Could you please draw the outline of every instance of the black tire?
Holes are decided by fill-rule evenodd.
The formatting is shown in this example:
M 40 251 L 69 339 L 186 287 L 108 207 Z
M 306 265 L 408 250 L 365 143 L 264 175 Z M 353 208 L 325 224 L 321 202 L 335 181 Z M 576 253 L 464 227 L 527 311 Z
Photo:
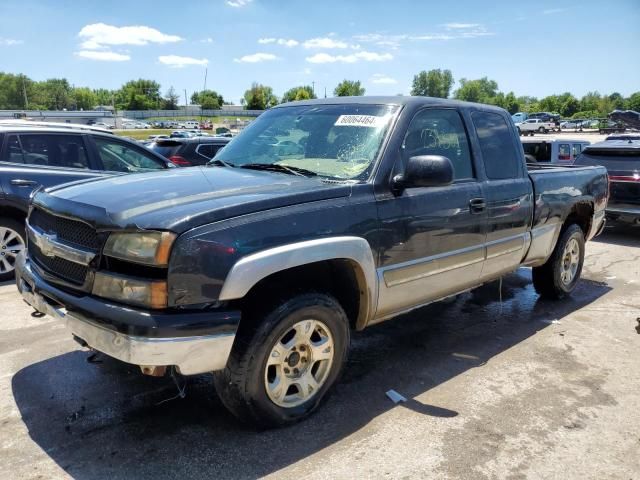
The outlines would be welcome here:
M 584 260 L 585 248 L 585 243 L 584 234 L 581 228 L 575 224 L 569 224 L 561 233 L 551 257 L 541 266 L 532 268 L 533 284 L 536 292 L 544 298 L 553 299 L 561 299 L 570 294 L 575 288 L 580 278 Z M 563 267 L 565 260 L 565 249 L 567 245 L 572 239 L 576 240 L 579 247 L 579 258 L 576 271 L 572 279 L 569 283 L 565 283 L 562 278 Z
M 345 312 L 336 299 L 329 295 L 321 293 L 305 293 L 293 297 L 283 302 L 263 315 L 255 314 L 251 318 L 243 319 L 225 370 L 214 372 L 214 383 L 218 394 L 226 408 L 235 416 L 242 421 L 258 428 L 280 427 L 298 422 L 312 413 L 327 396 L 346 363 L 350 339 L 349 322 Z M 324 382 L 304 403 L 290 407 L 279 406 L 268 397 L 266 384 L 267 362 L 272 350 L 278 341 L 300 321 L 314 319 L 325 324 L 332 336 L 334 345 L 333 359 Z
M 15 242 L 4 243 L 5 238 L 0 238 L 0 282 L 7 281 L 14 278 L 15 270 L 14 272 L 15 259 L 14 255 L 9 255 L 10 250 L 12 252 L 11 246 L 15 245 Z M 22 245 L 26 245 L 25 238 L 25 227 L 24 222 L 20 222 L 11 218 L 4 218 L 0 217 L 0 228 L 5 232 L 7 231 L 3 229 L 8 229 L 18 234 L 20 238 Z M 5 271 L 7 265 L 11 266 L 11 270 Z
M 539 133 L 545 133 L 545 131 L 544 127 L 540 127 L 538 130 Z

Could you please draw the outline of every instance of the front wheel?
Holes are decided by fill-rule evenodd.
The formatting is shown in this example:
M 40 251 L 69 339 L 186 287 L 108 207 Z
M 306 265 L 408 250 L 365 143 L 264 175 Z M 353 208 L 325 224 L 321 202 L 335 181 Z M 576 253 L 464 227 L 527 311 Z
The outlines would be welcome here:
M 578 225 L 572 224 L 563 230 L 551 256 L 544 265 L 532 269 L 533 282 L 536 292 L 545 298 L 554 299 L 560 299 L 571 293 L 575 288 L 580 278 L 584 260 L 585 248 L 585 240 L 583 231 Z
M 261 318 L 247 318 L 247 323 L 239 332 L 225 370 L 214 373 L 214 382 L 218 393 L 224 405 L 239 419 L 261 428 L 278 427 L 297 422 L 312 413 L 320 404 L 336 381 L 346 361 L 350 337 L 348 319 L 341 305 L 330 295 L 318 293 L 309 293 L 295 296 L 269 311 Z

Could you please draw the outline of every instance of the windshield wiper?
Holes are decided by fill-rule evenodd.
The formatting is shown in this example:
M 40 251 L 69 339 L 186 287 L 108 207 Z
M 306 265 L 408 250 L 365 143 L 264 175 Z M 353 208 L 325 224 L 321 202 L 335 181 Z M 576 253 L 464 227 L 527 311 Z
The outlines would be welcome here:
M 208 162 L 207 161 L 207 165 L 215 166 L 230 167 L 235 167 L 235 165 L 220 159 L 213 159 Z
M 240 168 L 243 168 L 259 170 L 268 170 L 291 174 L 291 175 L 295 175 L 308 177 L 317 176 L 317 173 L 310 170 L 292 166 L 279 164 L 261 163 L 250 163 L 246 164 L 240 165 Z

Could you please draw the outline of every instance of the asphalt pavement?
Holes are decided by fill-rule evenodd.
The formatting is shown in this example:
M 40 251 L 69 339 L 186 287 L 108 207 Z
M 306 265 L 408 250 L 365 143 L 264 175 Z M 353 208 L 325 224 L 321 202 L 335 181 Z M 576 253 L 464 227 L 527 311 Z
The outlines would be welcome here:
M 286 429 L 258 432 L 247 429 L 226 412 L 217 398 L 210 375 L 178 379 L 142 377 L 137 368 L 82 350 L 55 319 L 35 316 L 10 283 L 0 285 L 0 473 L 7 479 L 58 478 L 96 479 L 231 478 L 271 477 L 280 479 L 363 478 L 496 479 L 640 479 L 640 230 L 607 229 L 606 233 L 588 245 L 583 279 L 572 297 L 558 302 L 540 300 L 532 288 L 529 269 L 522 269 L 498 282 L 490 283 L 451 302 L 435 304 L 354 335 L 350 359 L 344 375 L 328 402 L 307 421 Z M 394 405 L 384 393 L 392 388 L 409 400 Z M 187 394 L 180 399 L 176 382 Z

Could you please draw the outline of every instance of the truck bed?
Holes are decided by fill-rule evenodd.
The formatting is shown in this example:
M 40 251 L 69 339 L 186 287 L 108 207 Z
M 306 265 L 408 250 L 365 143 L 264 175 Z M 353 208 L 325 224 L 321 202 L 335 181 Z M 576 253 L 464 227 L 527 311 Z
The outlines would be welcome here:
M 532 227 L 535 228 L 543 225 L 562 221 L 562 215 L 566 213 L 566 204 L 583 203 L 593 206 L 594 212 L 600 212 L 604 213 L 609 193 L 608 177 L 606 169 L 600 166 L 544 165 L 527 163 L 527 168 L 533 187 L 535 206 L 533 223 Z

